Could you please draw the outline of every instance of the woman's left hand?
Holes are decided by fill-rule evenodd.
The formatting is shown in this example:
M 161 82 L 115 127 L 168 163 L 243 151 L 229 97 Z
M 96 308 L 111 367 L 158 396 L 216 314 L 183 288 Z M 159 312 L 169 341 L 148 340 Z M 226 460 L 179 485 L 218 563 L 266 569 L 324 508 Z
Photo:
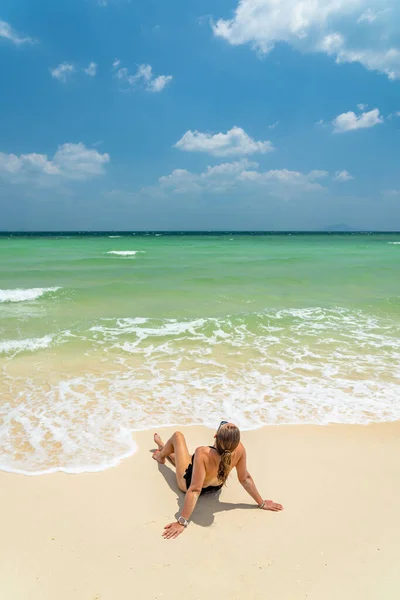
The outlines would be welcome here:
M 165 539 L 174 539 L 178 537 L 184 530 L 185 526 L 175 521 L 175 522 L 169 524 L 165 526 L 164 531 L 162 535 Z
M 271 500 L 265 500 L 264 503 L 263 510 L 267 510 L 277 512 L 283 510 L 283 506 L 282 505 Z

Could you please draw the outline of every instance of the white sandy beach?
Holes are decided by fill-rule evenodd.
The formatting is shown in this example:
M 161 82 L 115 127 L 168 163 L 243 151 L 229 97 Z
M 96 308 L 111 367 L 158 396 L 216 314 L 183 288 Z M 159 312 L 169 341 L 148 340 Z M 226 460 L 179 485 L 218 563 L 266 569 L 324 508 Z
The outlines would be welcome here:
M 164 525 L 173 520 L 182 502 L 169 466 L 160 467 L 152 460 L 149 451 L 153 447 L 151 431 L 137 434 L 138 452 L 114 469 L 98 473 L 78 475 L 59 474 L 31 477 L 0 473 L 1 495 L 0 594 L 1 600 L 125 600 L 130 598 L 170 600 L 178 598 L 193 600 L 215 597 L 237 600 L 271 599 L 277 600 L 397 600 L 400 595 L 400 423 L 365 426 L 284 426 L 243 433 L 243 440 L 248 450 L 249 468 L 262 494 L 285 504 L 285 512 L 278 514 L 258 510 L 233 476 L 220 496 L 200 499 L 188 529 L 176 541 L 164 541 L 161 536 Z M 211 442 L 212 432 L 202 428 L 185 428 L 190 447 Z M 167 429 L 161 432 L 165 438 L 173 430 Z

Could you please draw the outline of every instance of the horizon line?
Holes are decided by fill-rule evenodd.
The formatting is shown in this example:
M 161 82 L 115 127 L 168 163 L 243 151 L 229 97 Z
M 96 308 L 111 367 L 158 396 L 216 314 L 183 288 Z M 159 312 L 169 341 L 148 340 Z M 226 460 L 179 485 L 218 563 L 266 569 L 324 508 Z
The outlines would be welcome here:
M 153 230 L 149 229 L 131 230 L 78 230 L 0 230 L 0 236 L 13 235 L 21 236 L 26 235 L 88 235 L 101 234 L 99 235 L 114 234 L 127 235 L 138 234 L 191 235 L 199 235 L 203 234 L 213 235 L 222 234 L 226 235 L 239 234 L 256 234 L 260 235 L 271 234 L 339 234 L 343 235 L 350 234 L 400 234 L 399 230 L 381 230 L 359 229 L 337 230 L 333 229 L 315 230 L 251 230 L 236 230 L 232 229 L 220 230 Z

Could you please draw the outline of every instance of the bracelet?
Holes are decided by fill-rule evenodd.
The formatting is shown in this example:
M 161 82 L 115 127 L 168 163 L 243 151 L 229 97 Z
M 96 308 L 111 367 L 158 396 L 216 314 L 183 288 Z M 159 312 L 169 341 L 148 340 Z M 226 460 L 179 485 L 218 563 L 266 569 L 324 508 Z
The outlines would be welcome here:
M 264 508 L 266 501 L 265 503 L 265 499 L 259 506 L 260 509 L 263 509 Z

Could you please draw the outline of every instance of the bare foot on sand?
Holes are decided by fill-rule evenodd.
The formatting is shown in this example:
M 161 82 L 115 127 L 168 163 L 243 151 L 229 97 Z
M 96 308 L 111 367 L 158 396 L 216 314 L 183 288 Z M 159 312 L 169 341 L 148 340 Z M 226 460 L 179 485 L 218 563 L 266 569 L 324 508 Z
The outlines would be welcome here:
M 154 440 L 157 445 L 159 450 L 161 451 L 163 449 L 164 445 L 159 434 L 157 433 L 155 433 L 154 436 Z
M 163 449 L 164 445 L 158 433 L 154 433 L 154 440 L 158 447 L 158 450 L 153 453 L 152 458 L 158 462 L 160 464 L 165 464 L 165 458 L 161 458 L 160 454 L 162 449 Z
M 156 450 L 152 455 L 152 458 L 158 462 L 160 464 L 165 464 L 165 458 L 161 458 L 160 454 L 161 454 L 160 450 Z

